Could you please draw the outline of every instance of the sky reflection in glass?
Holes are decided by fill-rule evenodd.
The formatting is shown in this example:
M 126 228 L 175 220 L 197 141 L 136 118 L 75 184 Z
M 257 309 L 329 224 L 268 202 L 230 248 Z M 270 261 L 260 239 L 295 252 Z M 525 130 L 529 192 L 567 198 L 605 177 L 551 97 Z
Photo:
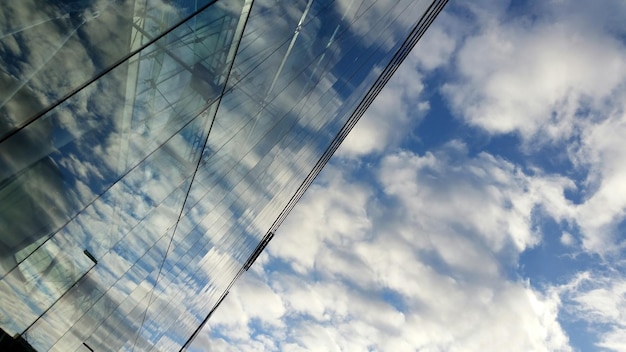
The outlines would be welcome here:
M 0 223 L 0 298 L 12 304 L 0 306 L 0 325 L 11 334 L 22 334 L 39 350 L 74 351 L 87 345 L 95 350 L 173 350 L 181 347 L 241 272 L 254 251 L 403 40 L 431 3 L 426 1 L 295 1 L 278 5 L 273 1 L 227 0 L 214 2 L 182 1 L 64 2 L 50 2 L 34 11 L 35 1 L 1 6 L 0 17 L 15 17 L 1 29 L 0 58 L 3 62 L 0 114 Z M 37 286 L 40 295 L 28 295 Z M 46 275 L 56 275 L 51 284 Z

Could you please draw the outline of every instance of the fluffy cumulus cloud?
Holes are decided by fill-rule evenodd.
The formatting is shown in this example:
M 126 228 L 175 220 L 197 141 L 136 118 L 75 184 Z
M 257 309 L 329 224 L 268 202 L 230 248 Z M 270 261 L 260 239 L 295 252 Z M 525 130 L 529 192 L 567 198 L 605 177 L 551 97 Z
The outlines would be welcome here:
M 565 201 L 544 196 L 539 190 L 553 188 L 559 195 L 568 184 L 559 178 L 526 176 L 505 160 L 486 154 L 470 158 L 461 142 L 453 142 L 436 152 L 420 156 L 406 151 L 388 155 L 369 171 L 375 175 L 374 186 L 354 182 L 346 172 L 334 167 L 326 171 L 321 180 L 302 201 L 268 248 L 268 255 L 249 277 L 245 278 L 210 323 L 214 333 L 226 341 L 257 350 L 268 332 L 276 345 L 262 345 L 267 350 L 424 350 L 429 351 L 506 350 L 569 350 L 567 339 L 557 320 L 559 296 L 534 290 L 528 282 L 508 275 L 507 271 L 519 253 L 539 240 L 532 228 L 533 209 Z M 255 292 L 273 292 L 274 300 L 243 296 L 250 286 L 264 283 Z M 255 309 L 237 311 L 243 305 L 255 305 Z M 247 319 L 255 313 L 256 321 Z M 281 265 L 288 269 L 276 270 Z
M 249 333 L 248 324 L 252 324 L 257 319 L 261 319 L 263 323 L 275 328 L 279 328 L 284 325 L 280 318 L 285 314 L 285 307 L 282 299 L 257 277 L 251 277 L 245 280 L 242 280 L 242 284 L 232 293 L 232 297 L 224 303 L 226 309 L 236 314 L 222 315 L 216 316 L 215 323 L 222 324 L 229 327 L 233 327 L 231 334 L 237 334 L 236 337 L 247 338 Z
M 564 5 L 556 3 L 554 7 L 538 10 L 547 13 L 540 16 L 531 13 L 512 20 L 498 19 L 497 12 L 494 20 L 488 21 L 474 34 L 465 38 L 455 59 L 456 78 L 442 88 L 458 114 L 469 123 L 480 127 L 492 133 L 519 133 L 525 139 L 541 138 L 558 139 L 567 138 L 572 134 L 582 110 L 599 107 L 623 83 L 626 76 L 626 66 L 623 60 L 626 50 L 620 40 L 567 13 L 561 14 L 559 7 Z
M 394 79 L 389 82 L 383 91 L 378 95 L 374 104 L 370 107 L 351 133 L 347 137 L 337 152 L 337 156 L 350 157 L 364 156 L 373 153 L 379 153 L 400 141 L 405 133 L 417 125 L 429 110 L 429 103 L 421 99 L 421 94 L 424 88 L 421 75 L 417 68 L 421 63 L 419 56 L 414 53 L 409 56 L 398 70 Z M 435 65 L 437 58 L 433 57 L 428 64 Z
M 583 231 L 583 246 L 587 250 L 606 255 L 618 255 L 623 251 L 624 245 L 621 238 L 619 227 L 626 217 L 626 188 L 623 183 L 626 176 L 626 142 L 622 137 L 626 130 L 626 116 L 623 103 L 613 111 L 609 112 L 607 117 L 597 123 L 587 122 L 580 138 L 580 144 L 577 149 L 572 152 L 573 157 L 582 167 L 587 169 L 589 175 L 583 184 L 588 195 L 580 205 L 576 207 L 576 218 Z M 621 96 L 626 98 L 626 90 Z
M 513 4 L 510 8 L 468 5 L 465 9 L 475 24 L 463 35 L 449 64 L 453 78 L 444 84 L 442 90 L 456 117 L 494 136 L 515 135 L 520 137 L 525 155 L 555 152 L 572 165 L 570 169 L 560 171 L 575 183 L 575 192 L 579 195 L 574 203 L 563 203 L 561 219 L 569 223 L 575 232 L 563 231 L 559 239 L 563 245 L 575 249 L 575 255 L 600 255 L 602 268 L 612 274 L 583 270 L 565 287 L 560 286 L 561 294 L 567 301 L 567 311 L 574 311 L 577 318 L 585 322 L 596 337 L 595 346 L 609 350 L 624 350 L 626 319 L 619 313 L 623 308 L 623 226 L 626 215 L 626 190 L 622 184 L 626 174 L 626 145 L 623 138 L 626 119 L 624 100 L 626 96 L 626 44 L 624 40 L 626 7 L 620 1 L 608 1 L 599 6 L 593 6 L 583 1 L 533 2 L 518 13 L 520 6 Z
M 623 226 L 626 214 L 626 190 L 622 184 L 626 173 L 624 131 L 626 124 L 624 100 L 626 93 L 626 47 L 623 20 L 626 10 L 623 2 L 606 2 L 598 7 L 579 1 L 563 1 L 540 4 L 534 3 L 517 16 L 502 8 L 492 8 L 493 19 L 485 20 L 485 10 L 468 6 L 467 11 L 485 24 L 472 27 L 473 31 L 465 35 L 449 65 L 455 76 L 441 88 L 456 116 L 472 126 L 476 126 L 494 136 L 517 135 L 523 143 L 523 153 L 530 155 L 553 150 L 573 165 L 570 170 L 560 170 L 576 184 L 575 189 L 579 196 L 575 203 L 562 203 L 561 219 L 571 224 L 577 235 L 563 230 L 559 241 L 565 246 L 576 248 L 576 255 L 600 255 L 602 267 L 611 271 L 610 275 L 583 270 L 566 287 L 560 286 L 560 293 L 567 300 L 566 311 L 574 311 L 577 318 L 585 322 L 596 337 L 595 345 L 606 350 L 624 350 L 626 320 L 619 312 L 623 307 Z
M 451 141 L 440 151 L 420 156 L 407 152 L 388 156 L 383 160 L 381 178 L 386 192 L 399 198 L 404 206 L 405 211 L 411 212 L 419 224 L 432 228 L 441 228 L 450 232 L 467 234 L 467 241 L 482 242 L 484 249 L 496 253 L 509 249 L 518 253 L 540 241 L 529 225 L 533 209 L 540 205 L 558 219 L 567 212 L 568 202 L 562 195 L 565 188 L 572 185 L 567 179 L 556 177 L 530 177 L 524 174 L 511 163 L 483 152 L 472 159 L 466 159 L 465 145 L 457 141 Z M 481 253 L 476 252 L 474 260 L 458 257 L 458 252 L 450 256 L 450 260 L 458 260 L 459 264 L 474 263 L 478 266 L 484 266 L 480 261 L 485 259 Z M 465 244 L 445 243 L 445 235 L 428 240 L 431 245 L 441 241 L 442 252 L 454 245 L 471 251 Z
M 457 117 L 494 135 L 518 134 L 521 138 L 527 153 L 540 152 L 544 145 L 560 146 L 564 157 L 575 165 L 576 170 L 587 173 L 587 178 L 578 181 L 583 200 L 572 212 L 573 217 L 581 228 L 584 249 L 604 255 L 616 253 L 623 247 L 617 238 L 617 228 L 623 219 L 626 209 L 626 193 L 621 181 L 626 173 L 623 134 L 626 121 L 623 102 L 626 95 L 626 45 L 622 36 L 626 28 L 615 20 L 626 15 L 626 10 L 621 2 L 606 2 L 600 9 L 590 8 L 584 2 L 564 1 L 545 4 L 535 4 L 516 17 L 501 8 L 492 9 L 492 20 L 486 20 L 483 7 L 479 10 L 469 5 L 467 11 L 474 14 L 476 21 L 485 21 L 463 39 L 450 63 L 454 78 L 445 83 L 442 89 Z

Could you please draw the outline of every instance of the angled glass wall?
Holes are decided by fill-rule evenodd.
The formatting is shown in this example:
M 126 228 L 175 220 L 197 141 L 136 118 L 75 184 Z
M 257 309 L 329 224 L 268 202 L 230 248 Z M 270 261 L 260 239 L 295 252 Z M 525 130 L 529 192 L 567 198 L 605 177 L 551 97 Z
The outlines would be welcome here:
M 26 1 L 0 5 L 0 146 L 0 327 L 10 335 L 24 337 L 36 350 L 73 351 L 105 350 L 166 351 L 182 349 L 237 278 L 252 263 L 289 207 L 314 176 L 332 146 L 386 71 L 419 22 L 434 18 L 446 1 L 291 0 L 224 0 Z

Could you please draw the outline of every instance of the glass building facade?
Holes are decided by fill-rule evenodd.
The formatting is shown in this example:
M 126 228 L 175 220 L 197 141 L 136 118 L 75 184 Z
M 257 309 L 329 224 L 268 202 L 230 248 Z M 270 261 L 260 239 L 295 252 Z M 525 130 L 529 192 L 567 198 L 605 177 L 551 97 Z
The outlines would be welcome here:
M 38 351 L 168 351 L 184 349 L 242 272 L 249 268 L 291 209 L 404 58 L 444 6 L 446 1 L 390 0 L 10 0 L 0 4 L 0 328 L 9 336 L 22 338 Z

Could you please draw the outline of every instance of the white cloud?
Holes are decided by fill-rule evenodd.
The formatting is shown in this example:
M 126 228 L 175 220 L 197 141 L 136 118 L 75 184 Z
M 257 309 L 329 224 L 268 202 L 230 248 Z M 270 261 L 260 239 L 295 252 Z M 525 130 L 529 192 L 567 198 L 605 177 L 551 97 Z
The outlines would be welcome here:
M 232 291 L 219 309 L 230 311 L 232 313 L 227 315 L 219 314 L 215 314 L 211 321 L 212 324 L 220 324 L 229 327 L 227 335 L 232 339 L 245 339 L 249 336 L 250 332 L 248 325 L 252 323 L 253 319 L 260 319 L 265 324 L 271 325 L 271 329 L 279 330 L 283 325 L 281 318 L 285 312 L 285 307 L 282 299 L 263 282 L 253 275 L 248 275 L 238 283 L 237 289 Z
M 348 184 L 335 169 L 329 168 L 322 177 L 321 182 L 327 182 L 326 186 L 314 185 L 308 190 L 306 199 L 301 202 L 306 205 L 296 207 L 290 215 L 290 220 L 281 227 L 281 232 L 297 234 L 274 242 L 268 249 L 271 254 L 282 258 L 291 262 L 295 270 L 303 273 L 313 269 L 320 249 L 326 243 L 339 243 L 343 241 L 351 242 L 356 238 L 363 238 L 364 233 L 370 226 L 365 207 L 371 191 L 358 184 Z M 339 188 L 342 192 L 336 192 Z
M 574 171 L 587 175 L 577 186 L 582 197 L 579 205 L 565 205 L 560 211 L 563 219 L 580 226 L 582 249 L 603 255 L 616 255 L 624 248 L 617 236 L 617 229 L 626 214 L 626 191 L 621 182 L 626 175 L 623 135 L 626 130 L 626 117 L 623 112 L 626 93 L 626 47 L 622 36 L 626 28 L 618 19 L 626 13 L 622 2 L 609 2 L 600 7 L 591 7 L 583 1 L 562 1 L 534 4 L 523 9 L 523 13 L 509 13 L 500 5 L 494 7 L 469 5 L 463 9 L 474 16 L 474 27 L 465 38 L 457 39 L 458 47 L 454 52 L 453 65 L 454 78 L 443 86 L 442 91 L 459 119 L 495 135 L 514 133 L 521 137 L 525 154 L 544 153 L 543 146 L 564 146 L 557 157 L 572 163 Z
M 518 253 L 535 244 L 541 239 L 530 229 L 531 213 L 536 206 L 543 206 L 550 215 L 558 218 L 564 216 L 568 209 L 568 202 L 563 195 L 563 189 L 573 186 L 567 179 L 554 176 L 539 176 L 531 177 L 524 174 L 514 164 L 486 153 L 481 153 L 474 159 L 466 159 L 464 145 L 459 142 L 453 141 L 446 146 L 447 150 L 420 156 L 406 152 L 390 155 L 383 160 L 381 178 L 386 192 L 399 198 L 413 213 L 416 223 L 432 229 L 440 229 L 437 233 L 456 232 L 469 233 L 483 243 L 487 249 L 496 253 L 503 250 L 507 244 L 513 244 Z M 456 244 L 443 242 L 440 244 L 443 253 Z M 445 236 L 430 240 L 433 244 L 444 240 Z M 458 245 L 466 251 L 468 246 Z M 467 262 L 459 258 L 459 264 Z
M 578 318 L 587 322 L 597 331 L 598 339 L 596 345 L 605 349 L 615 351 L 623 351 L 626 346 L 626 279 L 617 272 L 607 275 L 589 271 L 580 273 L 567 284 L 560 287 L 561 293 L 567 300 L 566 308 L 575 314 Z
M 537 351 L 570 350 L 567 338 L 556 319 L 560 303 L 558 294 L 537 292 L 528 282 L 508 279 L 504 271 L 516 265 L 518 253 L 541 240 L 532 231 L 532 211 L 537 206 L 547 206 L 552 202 L 566 200 L 543 197 L 542 187 L 562 196 L 562 189 L 570 184 L 557 177 L 525 175 L 508 162 L 487 154 L 469 158 L 462 143 L 454 142 L 439 151 L 422 156 L 401 152 L 388 156 L 376 167 L 383 192 L 375 193 L 373 189 L 360 184 L 353 184 L 345 173 L 332 168 L 322 175 L 322 182 L 313 188 L 296 208 L 268 248 L 271 255 L 260 273 L 266 285 L 281 297 L 285 311 L 281 317 L 284 328 L 263 330 L 281 344 L 265 350 L 367 350 L 482 351 L 486 350 Z M 231 305 L 241 304 L 236 293 L 232 303 L 228 297 L 210 324 L 214 332 L 249 331 L 257 327 L 235 317 L 248 314 Z M 296 271 L 273 272 L 271 268 L 284 260 Z M 233 334 L 229 343 L 237 345 L 256 335 Z M 277 318 L 270 312 L 261 310 L 257 319 L 271 321 Z M 218 316 L 231 317 L 232 323 L 226 324 Z
M 609 332 L 602 334 L 602 341 L 597 345 L 600 347 L 615 351 L 622 351 L 626 350 L 626 329 L 622 327 L 613 327 Z
M 449 31 L 455 31 L 457 26 L 455 22 L 455 18 L 444 12 L 438 16 L 437 21 L 432 24 L 424 35 L 416 45 L 413 56 L 416 58 L 420 68 L 426 72 L 431 71 L 448 64 L 453 52 L 457 46 L 457 36 Z
M 626 141 L 622 138 L 626 130 L 626 117 L 620 105 L 617 110 L 600 123 L 588 123 L 582 134 L 580 145 L 571 156 L 590 171 L 585 185 L 588 190 L 588 195 L 582 204 L 576 207 L 576 219 L 583 232 L 583 248 L 596 253 L 617 255 L 623 248 L 623 243 L 620 243 L 618 226 L 626 217 L 626 188 L 623 181 L 626 177 Z
M 379 153 L 386 149 L 397 145 L 404 134 L 418 124 L 429 109 L 428 102 L 421 99 L 421 94 L 424 88 L 422 81 L 422 75 L 417 69 L 420 56 L 411 53 L 373 103 L 339 148 L 336 155 L 344 157 L 357 157 L 373 153 Z
M 574 23 L 564 21 L 527 25 L 521 22 L 484 28 L 480 34 L 467 39 L 458 54 L 457 66 L 460 79 L 456 82 L 445 85 L 443 89 L 455 109 L 463 119 L 492 133 L 505 133 L 516 132 L 526 139 L 539 138 L 551 140 L 565 139 L 572 133 L 578 111 L 590 105 L 597 105 L 624 81 L 626 74 L 626 65 L 622 62 L 626 52 L 617 40 L 590 32 Z
M 565 246 L 569 247 L 574 245 L 575 243 L 575 239 L 573 235 L 571 233 L 567 232 L 563 232 L 560 238 L 560 242 Z

